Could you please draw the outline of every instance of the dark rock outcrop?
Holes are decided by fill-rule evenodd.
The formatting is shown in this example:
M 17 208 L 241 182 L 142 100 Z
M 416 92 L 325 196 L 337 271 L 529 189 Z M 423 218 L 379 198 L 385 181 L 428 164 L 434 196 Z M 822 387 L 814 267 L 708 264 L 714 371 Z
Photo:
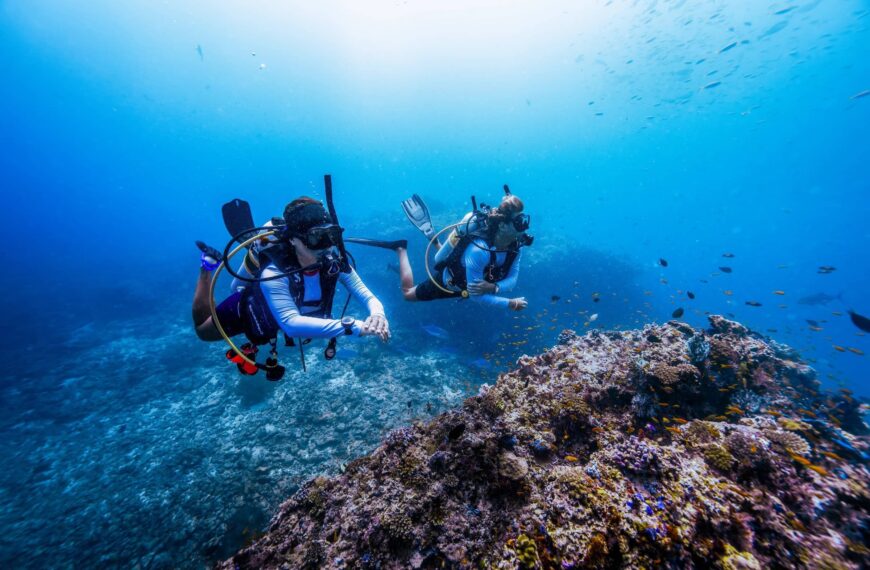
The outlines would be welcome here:
M 374 453 L 350 463 L 342 476 L 311 480 L 280 508 L 265 536 L 224 563 L 222 568 L 632 568 L 679 567 L 724 568 L 801 567 L 858 568 L 870 564 L 870 499 L 866 428 L 850 392 L 821 393 L 813 372 L 787 348 L 766 340 L 738 324 L 714 315 L 709 331 L 700 331 L 676 321 L 629 332 L 591 332 L 581 337 L 563 333 L 561 344 L 538 356 L 520 358 L 515 368 L 465 402 L 463 408 L 391 433 Z

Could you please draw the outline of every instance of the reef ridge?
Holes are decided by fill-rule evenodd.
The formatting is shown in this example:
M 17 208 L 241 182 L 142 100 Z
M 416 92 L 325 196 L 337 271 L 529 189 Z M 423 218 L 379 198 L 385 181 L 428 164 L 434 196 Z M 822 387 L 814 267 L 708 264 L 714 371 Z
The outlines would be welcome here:
M 222 568 L 495 568 L 499 569 L 650 568 L 657 567 L 747 569 L 768 567 L 857 568 L 870 566 L 869 430 L 861 415 L 861 407 L 848 390 L 821 392 L 815 373 L 790 349 L 720 316 L 711 316 L 708 330 L 695 329 L 679 320 L 624 332 L 561 333 L 558 345 L 538 356 L 524 356 L 492 386 L 485 385 L 460 408 L 391 432 L 374 452 L 350 463 L 339 476 L 313 478 L 279 508 L 266 534 L 218 566 Z

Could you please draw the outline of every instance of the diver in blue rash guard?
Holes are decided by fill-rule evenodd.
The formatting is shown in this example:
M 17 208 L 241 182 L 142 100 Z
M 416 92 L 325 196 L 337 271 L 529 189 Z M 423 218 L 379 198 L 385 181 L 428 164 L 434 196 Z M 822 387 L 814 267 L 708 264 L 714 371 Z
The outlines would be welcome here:
M 508 298 L 500 294 L 512 291 L 517 282 L 522 245 L 527 245 L 532 241 L 524 232 L 528 229 L 529 217 L 522 213 L 524 206 L 522 201 L 505 187 L 506 195 L 497 208 L 487 209 L 482 213 L 476 211 L 468 214 L 454 229 L 443 246 L 438 242 L 425 205 L 420 197 L 416 195 L 402 204 L 411 222 L 420 229 L 438 250 L 435 259 L 435 276 L 416 285 L 406 249 L 402 247 L 396 248 L 398 254 L 403 295 L 406 301 L 427 301 L 446 298 L 458 298 L 466 296 L 482 304 L 519 311 L 528 307 L 525 297 Z
M 390 337 L 390 328 L 381 303 L 368 289 L 352 267 L 335 263 L 326 266 L 319 260 L 335 243 L 334 231 L 341 231 L 331 224 L 329 215 L 319 201 L 303 196 L 287 205 L 284 214 L 285 238 L 264 238 L 249 251 L 237 275 L 257 280 L 249 282 L 237 278 L 232 282 L 233 293 L 216 307 L 216 313 L 225 332 L 230 337 L 243 333 L 255 344 L 263 344 L 281 331 L 290 339 L 334 338 L 342 335 L 375 336 L 386 342 Z M 212 319 L 208 291 L 212 273 L 220 262 L 222 254 L 200 242 L 202 267 L 193 303 L 193 321 L 198 338 L 208 341 L 223 339 Z M 331 318 L 332 301 L 339 281 L 361 303 L 368 308 L 369 317 L 364 321 L 345 318 L 340 320 Z

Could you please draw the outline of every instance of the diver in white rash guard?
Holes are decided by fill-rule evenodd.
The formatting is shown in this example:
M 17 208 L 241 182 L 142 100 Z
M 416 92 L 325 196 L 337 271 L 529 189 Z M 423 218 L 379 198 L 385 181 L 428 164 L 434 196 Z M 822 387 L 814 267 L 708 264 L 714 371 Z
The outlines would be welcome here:
M 289 338 L 306 339 L 319 338 L 332 339 L 341 335 L 376 336 L 384 341 L 390 339 L 390 328 L 381 303 L 368 289 L 352 267 L 335 262 L 331 265 L 321 263 L 322 254 L 334 245 L 336 226 L 332 226 L 330 216 L 319 201 L 305 196 L 292 201 L 285 209 L 283 221 L 287 224 L 286 239 L 267 238 L 247 255 L 238 273 L 242 277 L 257 277 L 257 282 L 247 282 L 237 278 L 232 283 L 233 293 L 216 307 L 216 311 L 222 327 L 229 337 L 244 333 L 255 345 L 271 339 L 280 330 Z M 221 259 L 220 253 L 204 244 L 197 243 L 202 251 L 202 266 L 193 305 L 193 320 L 198 337 L 205 341 L 222 340 L 221 335 L 212 319 L 208 291 L 212 271 Z M 369 311 L 366 321 L 331 318 L 331 308 L 336 286 L 339 282 Z

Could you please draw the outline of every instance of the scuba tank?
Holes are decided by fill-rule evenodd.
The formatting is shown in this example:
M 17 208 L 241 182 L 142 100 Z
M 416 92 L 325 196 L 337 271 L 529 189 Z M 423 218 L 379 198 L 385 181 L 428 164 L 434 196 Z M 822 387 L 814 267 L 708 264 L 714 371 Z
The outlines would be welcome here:
M 486 215 L 481 216 L 481 211 L 473 211 L 466 214 L 450 233 L 445 241 L 434 257 L 434 269 L 441 271 L 450 264 L 455 251 L 457 255 L 462 255 L 467 244 L 467 241 L 476 237 L 485 237 L 486 225 Z

